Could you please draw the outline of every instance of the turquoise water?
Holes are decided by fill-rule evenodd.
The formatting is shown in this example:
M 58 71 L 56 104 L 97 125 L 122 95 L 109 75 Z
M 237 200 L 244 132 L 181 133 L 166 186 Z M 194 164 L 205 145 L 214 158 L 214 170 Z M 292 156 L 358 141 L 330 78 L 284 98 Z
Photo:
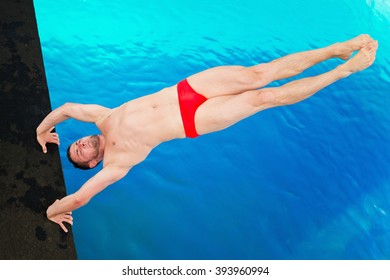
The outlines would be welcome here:
M 389 98 L 390 2 L 383 0 L 260 1 L 256 0 L 130 1 L 34 0 L 52 106 L 56 108 L 66 102 L 93 103 L 111 107 L 171 85 L 191 74 L 213 66 L 234 64 L 249 65 L 268 61 L 289 53 L 320 47 L 367 32 L 380 42 L 376 61 L 371 68 L 330 86 L 311 98 L 296 105 L 264 111 L 224 131 L 194 139 L 176 140 L 159 145 L 145 161 L 134 168 L 126 178 L 108 188 L 91 200 L 89 204 L 74 212 L 74 235 L 79 259 L 390 259 L 390 131 Z M 81 136 L 98 132 L 93 125 L 71 120 L 56 126 L 61 138 L 60 150 L 68 193 L 73 193 L 98 170 L 86 171 L 74 170 L 66 160 L 66 147 Z M 303 73 L 299 78 L 324 73 L 342 62 L 331 59 Z M 272 84 L 277 86 L 287 81 Z

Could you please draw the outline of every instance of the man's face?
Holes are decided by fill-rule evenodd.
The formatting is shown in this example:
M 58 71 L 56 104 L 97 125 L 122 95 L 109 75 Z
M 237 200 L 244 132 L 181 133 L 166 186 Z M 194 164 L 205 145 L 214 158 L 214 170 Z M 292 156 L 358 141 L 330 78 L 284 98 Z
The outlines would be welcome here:
M 73 161 L 79 164 L 87 164 L 91 161 L 97 158 L 98 154 L 99 154 L 100 140 L 98 135 L 94 135 L 90 136 L 87 136 L 82 138 L 71 144 L 69 152 L 70 152 L 70 156 Z

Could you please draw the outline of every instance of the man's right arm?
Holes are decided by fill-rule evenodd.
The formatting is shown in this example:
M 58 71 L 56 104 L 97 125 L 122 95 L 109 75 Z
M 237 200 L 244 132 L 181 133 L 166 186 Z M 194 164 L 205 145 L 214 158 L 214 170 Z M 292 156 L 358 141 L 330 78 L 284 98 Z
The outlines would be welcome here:
M 99 105 L 89 104 L 66 103 L 49 113 L 40 124 L 36 129 L 37 137 L 38 141 L 42 147 L 44 152 L 46 152 L 46 146 L 45 146 L 47 142 L 59 144 L 58 135 L 51 132 L 54 128 L 54 126 L 70 118 L 86 122 L 96 122 L 109 113 L 111 109 Z
M 131 168 L 129 167 L 114 166 L 110 165 L 106 166 L 94 176 L 87 181 L 78 191 L 72 194 L 68 195 L 60 200 L 56 200 L 53 204 L 49 206 L 46 212 L 48 219 L 57 224 L 67 233 L 67 230 L 63 223 L 64 222 L 70 223 L 72 225 L 73 223 L 71 215 L 73 210 L 77 209 L 83 206 L 89 202 L 96 194 L 104 190 L 108 186 L 114 183 L 124 177 L 128 173 Z

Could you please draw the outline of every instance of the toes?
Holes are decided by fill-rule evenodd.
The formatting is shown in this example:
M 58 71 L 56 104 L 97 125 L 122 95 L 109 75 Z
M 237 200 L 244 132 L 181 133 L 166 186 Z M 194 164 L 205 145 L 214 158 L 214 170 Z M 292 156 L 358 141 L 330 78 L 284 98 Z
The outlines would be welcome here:
M 378 48 L 379 45 L 377 40 L 374 40 L 375 49 L 379 49 Z
M 366 45 L 366 49 L 370 51 L 371 52 L 375 52 L 376 50 L 376 45 L 375 41 L 371 41 Z
M 362 34 L 361 37 L 361 39 L 363 43 L 364 44 L 372 40 L 372 39 L 369 34 Z

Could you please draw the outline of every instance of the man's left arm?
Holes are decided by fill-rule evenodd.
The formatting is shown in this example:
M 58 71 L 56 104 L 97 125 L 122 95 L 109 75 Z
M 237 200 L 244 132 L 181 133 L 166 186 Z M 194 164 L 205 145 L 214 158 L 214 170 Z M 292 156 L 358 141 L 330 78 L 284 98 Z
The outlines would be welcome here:
M 36 130 L 37 140 L 41 146 L 44 153 L 47 151 L 46 147 L 46 143 L 54 143 L 59 145 L 59 139 L 58 134 L 51 132 L 56 125 L 70 118 L 86 122 L 93 122 L 95 123 L 108 114 L 112 110 L 110 109 L 99 105 L 93 104 L 64 103 L 65 104 L 57 108 L 48 114 L 42 121 L 39 125 Z
M 60 227 L 66 232 L 68 231 L 62 222 L 66 222 L 72 225 L 73 224 L 71 215 L 71 211 L 72 211 L 81 207 L 88 203 L 91 198 L 103 190 L 108 186 L 114 183 L 122 178 L 127 174 L 130 169 L 129 167 L 106 166 L 99 172 L 94 176 L 87 181 L 78 191 L 61 199 L 62 200 L 56 200 L 52 205 L 48 207 L 47 211 L 47 215 L 48 219 L 60 225 Z

